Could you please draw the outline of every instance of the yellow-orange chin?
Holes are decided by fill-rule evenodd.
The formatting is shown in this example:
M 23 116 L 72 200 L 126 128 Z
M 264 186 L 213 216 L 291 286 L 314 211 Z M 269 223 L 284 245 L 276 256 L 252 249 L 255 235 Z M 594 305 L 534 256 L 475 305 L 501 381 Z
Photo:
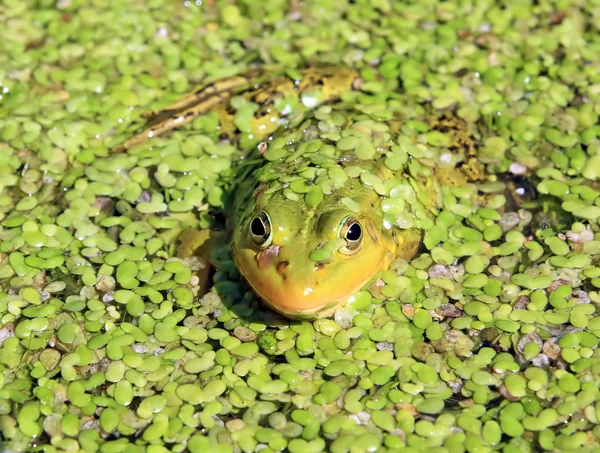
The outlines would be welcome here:
M 329 316 L 339 307 L 368 284 L 389 262 L 386 256 L 382 257 L 371 266 L 367 266 L 370 272 L 355 276 L 343 275 L 329 276 L 325 279 L 320 279 L 313 276 L 309 278 L 295 278 L 291 275 L 285 276 L 277 272 L 266 272 L 255 265 L 255 261 L 246 256 L 242 260 L 235 256 L 237 266 L 243 276 L 254 291 L 264 302 L 269 307 L 287 317 L 292 319 L 305 318 L 321 318 Z

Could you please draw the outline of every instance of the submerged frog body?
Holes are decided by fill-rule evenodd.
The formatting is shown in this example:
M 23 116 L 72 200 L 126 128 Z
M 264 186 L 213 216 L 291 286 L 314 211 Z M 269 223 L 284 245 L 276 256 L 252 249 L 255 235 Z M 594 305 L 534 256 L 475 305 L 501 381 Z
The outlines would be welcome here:
M 219 114 L 223 133 L 233 141 L 245 132 L 246 144 L 254 149 L 238 166 L 237 177 L 230 189 L 229 212 L 233 227 L 232 252 L 238 268 L 248 283 L 267 305 L 287 317 L 326 317 L 366 286 L 373 284 L 395 258 L 410 259 L 416 255 L 422 243 L 423 231 L 432 228 L 450 187 L 463 186 L 475 196 L 478 192 L 472 182 L 486 178 L 483 165 L 476 158 L 474 140 L 466 124 L 451 115 L 430 114 L 425 122 L 409 127 L 398 118 L 382 121 L 374 119 L 359 106 L 330 102 L 356 87 L 356 73 L 350 69 L 320 68 L 304 70 L 302 82 L 294 82 L 287 76 L 274 77 L 262 85 L 238 81 L 237 89 L 252 88 L 245 91 L 210 89 L 222 101 L 216 102 L 201 90 L 193 95 Z M 178 116 L 203 114 L 205 107 L 190 107 L 190 101 L 177 103 L 166 110 L 169 117 L 125 143 L 124 148 L 141 141 L 145 136 L 175 128 Z M 240 122 L 229 101 L 236 95 L 251 103 L 254 114 L 246 120 L 255 124 L 250 135 Z M 418 129 L 436 133 L 436 146 L 420 142 Z M 302 107 L 291 115 L 286 103 L 293 103 L 294 99 L 301 100 Z
M 449 133 L 447 146 L 435 148 L 419 145 L 413 138 L 393 136 L 387 124 L 373 120 L 356 110 L 337 105 L 320 108 L 307 119 L 273 140 L 264 153 L 262 165 L 251 174 L 252 190 L 240 190 L 237 199 L 233 253 L 237 266 L 255 292 L 271 307 L 289 317 L 325 317 L 367 285 L 372 284 L 395 258 L 411 259 L 417 254 L 422 242 L 423 231 L 432 227 L 443 204 L 444 188 L 464 184 L 483 178 L 483 166 L 468 156 L 469 147 L 453 148 L 465 136 L 465 125 L 456 120 L 455 128 Z

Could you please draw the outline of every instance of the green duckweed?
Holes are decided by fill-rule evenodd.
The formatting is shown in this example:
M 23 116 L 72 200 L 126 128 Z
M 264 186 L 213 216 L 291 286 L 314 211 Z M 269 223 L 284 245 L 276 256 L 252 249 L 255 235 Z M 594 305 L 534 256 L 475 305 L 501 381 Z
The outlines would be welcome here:
M 7 2 L 0 13 L 0 240 L 0 451 L 178 452 L 465 451 L 595 451 L 600 448 L 598 375 L 600 215 L 598 139 L 600 42 L 594 2 L 407 3 L 397 2 L 174 2 Z M 414 260 L 394 259 L 388 270 L 328 319 L 289 321 L 266 309 L 243 282 L 227 247 L 214 251 L 210 259 L 219 265 L 205 289 L 202 257 L 181 254 L 184 231 L 224 229 L 220 216 L 229 206 L 228 189 L 245 149 L 255 146 L 257 104 L 236 96 L 230 125 L 215 112 L 197 117 L 191 124 L 116 155 L 108 151 L 143 127 L 142 113 L 172 103 L 200 84 L 262 67 L 298 81 L 307 63 L 351 66 L 361 73 L 354 90 L 343 95 L 341 104 L 317 107 L 303 137 L 294 127 L 265 145 L 267 162 L 289 157 L 299 163 L 296 175 L 267 175 L 280 180 L 285 198 L 314 207 L 351 180 L 380 194 L 384 227 L 422 230 L 424 247 Z M 439 178 L 458 162 L 476 182 L 443 187 L 436 212 L 428 212 L 427 195 L 403 181 L 385 179 L 389 170 Z M 317 88 L 298 96 L 277 96 L 270 108 L 289 114 L 319 103 Z M 343 244 L 335 239 L 315 249 L 309 259 L 325 265 Z M 471 151 L 469 133 L 454 134 L 443 120 L 454 115 L 478 138 Z M 358 216 L 370 212 L 359 200 L 344 196 L 338 203 Z M 231 125 L 242 133 L 238 144 L 227 135 Z M 477 179 L 480 169 L 495 176 L 490 182 Z M 364 166 L 380 155 L 381 169 Z M 327 159 L 339 152 L 345 165 Z

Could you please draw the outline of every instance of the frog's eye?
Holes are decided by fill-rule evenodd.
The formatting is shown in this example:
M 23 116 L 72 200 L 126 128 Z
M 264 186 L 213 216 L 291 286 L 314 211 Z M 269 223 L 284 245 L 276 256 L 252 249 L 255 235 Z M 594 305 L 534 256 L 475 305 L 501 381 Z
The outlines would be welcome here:
M 340 249 L 343 254 L 352 254 L 357 252 L 362 240 L 362 226 L 356 218 L 349 216 L 342 221 L 339 231 L 340 238 L 344 239 L 346 241 L 346 245 Z
M 258 215 L 253 218 L 250 224 L 250 235 L 252 242 L 256 245 L 265 247 L 271 244 L 272 238 L 272 230 L 270 218 L 266 212 L 262 211 Z

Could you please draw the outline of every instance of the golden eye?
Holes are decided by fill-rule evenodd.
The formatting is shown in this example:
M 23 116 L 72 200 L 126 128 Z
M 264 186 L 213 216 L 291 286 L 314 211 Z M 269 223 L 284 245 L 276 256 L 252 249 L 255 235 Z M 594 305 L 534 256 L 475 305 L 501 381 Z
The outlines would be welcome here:
M 265 247 L 271 244 L 272 238 L 272 230 L 270 218 L 266 212 L 262 211 L 257 215 L 253 218 L 250 224 L 250 236 L 253 243 L 258 246 Z
M 358 220 L 354 217 L 348 216 L 342 221 L 340 229 L 340 237 L 346 241 L 346 245 L 342 247 L 341 252 L 347 254 L 352 254 L 357 252 L 362 240 L 362 227 Z

